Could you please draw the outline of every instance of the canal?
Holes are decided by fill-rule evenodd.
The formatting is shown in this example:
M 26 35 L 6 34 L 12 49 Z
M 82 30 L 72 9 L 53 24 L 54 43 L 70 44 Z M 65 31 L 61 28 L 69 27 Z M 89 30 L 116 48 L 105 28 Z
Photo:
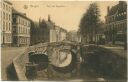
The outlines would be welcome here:
M 74 56 L 76 55 L 72 55 L 72 62 L 69 66 L 65 67 L 57 67 L 49 62 L 48 59 L 48 57 L 43 55 L 43 56 L 38 55 L 40 56 L 35 55 L 38 57 L 33 57 L 34 59 L 37 63 L 33 63 L 36 65 L 36 68 L 32 68 L 31 70 L 27 70 L 30 71 L 30 75 L 26 75 L 29 81 L 30 80 L 63 80 L 67 81 L 67 80 L 71 81 L 70 80 L 78 79 L 86 81 L 96 81 L 94 80 L 101 81 L 110 81 L 117 80 L 122 82 L 126 82 L 127 80 L 127 59 L 122 57 L 121 57 L 115 53 L 108 49 L 102 47 L 96 46 L 89 46 L 88 48 L 86 47 L 81 47 L 80 50 L 81 56 L 82 58 L 80 63 L 76 62 L 77 57 Z M 39 61 L 43 61 L 42 59 L 45 58 L 43 63 L 39 63 Z M 13 79 L 11 77 L 10 79 L 14 80 L 14 76 Z M 33 71 L 33 69 L 37 69 L 35 70 L 37 71 Z M 74 54 L 76 53 L 72 53 L 70 54 Z M 78 67 L 79 69 L 79 70 L 77 69 Z M 63 57 L 65 57 L 64 55 Z M 32 61 L 31 59 L 30 61 Z M 12 75 L 12 72 L 11 73 Z M 15 72 L 14 73 L 15 75 Z M 36 74 L 33 74 L 34 73 Z

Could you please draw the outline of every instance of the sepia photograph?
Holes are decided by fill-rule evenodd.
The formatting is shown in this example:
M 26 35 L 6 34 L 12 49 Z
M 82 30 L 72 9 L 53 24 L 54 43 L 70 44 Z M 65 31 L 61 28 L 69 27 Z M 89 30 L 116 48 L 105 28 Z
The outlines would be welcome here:
M 113 0 L 108 1 L 82 0 L 83 1 L 75 0 L 70 1 L 58 0 L 52 0 L 54 1 L 46 0 L 0 0 L 0 30 L 1 36 L 0 34 L 1 52 L 1 81 L 44 81 L 72 82 L 127 82 L 127 1 Z

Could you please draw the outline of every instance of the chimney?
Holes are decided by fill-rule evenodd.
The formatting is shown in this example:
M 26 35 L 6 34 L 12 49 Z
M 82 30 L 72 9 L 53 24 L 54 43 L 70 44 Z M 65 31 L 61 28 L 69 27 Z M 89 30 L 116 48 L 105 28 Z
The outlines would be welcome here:
M 23 13 L 24 16 L 26 16 L 26 13 Z

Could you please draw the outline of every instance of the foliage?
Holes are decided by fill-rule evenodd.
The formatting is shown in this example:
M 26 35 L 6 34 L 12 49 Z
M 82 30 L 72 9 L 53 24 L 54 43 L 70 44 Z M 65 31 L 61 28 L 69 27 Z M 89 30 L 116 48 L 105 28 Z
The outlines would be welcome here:
M 100 15 L 100 12 L 98 7 L 96 3 L 92 3 L 91 5 L 90 3 L 89 9 L 85 12 L 87 13 L 84 13 L 83 17 L 81 19 L 79 27 L 81 27 L 79 29 L 81 34 L 83 37 L 88 36 L 89 36 L 89 40 L 91 40 L 92 42 L 93 35 L 96 34 L 96 29 L 98 29 L 100 21 L 100 17 L 99 19 Z

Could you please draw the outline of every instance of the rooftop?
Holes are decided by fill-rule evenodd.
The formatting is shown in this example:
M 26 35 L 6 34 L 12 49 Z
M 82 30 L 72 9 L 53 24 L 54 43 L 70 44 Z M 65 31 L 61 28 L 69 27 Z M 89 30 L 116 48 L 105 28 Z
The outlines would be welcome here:
M 3 1 L 7 3 L 11 5 L 13 4 L 7 0 L 5 0 Z
M 18 15 L 21 16 L 26 19 L 30 21 L 33 21 L 27 17 L 26 14 L 27 13 L 22 13 L 18 11 L 13 8 L 12 14 Z
M 108 16 L 113 15 L 117 13 L 121 13 L 127 11 L 127 3 L 123 1 L 118 1 L 120 2 L 116 5 L 111 7 L 108 13 Z

